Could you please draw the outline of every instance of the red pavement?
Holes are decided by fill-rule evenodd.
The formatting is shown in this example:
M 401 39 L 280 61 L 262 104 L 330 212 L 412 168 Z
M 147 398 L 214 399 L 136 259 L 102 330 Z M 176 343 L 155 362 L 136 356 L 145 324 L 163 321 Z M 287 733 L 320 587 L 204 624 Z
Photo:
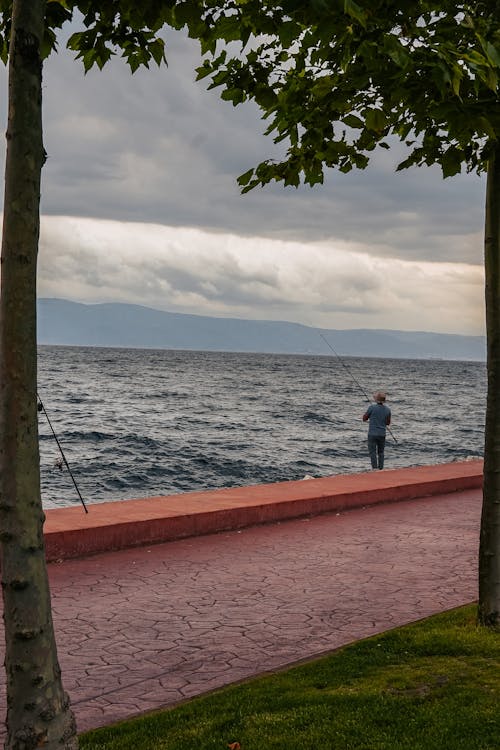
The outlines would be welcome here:
M 208 533 L 241 528 L 254 524 L 300 517 L 378 503 L 404 500 L 458 490 L 481 487 L 483 462 L 479 460 L 452 463 L 328 477 L 322 478 L 200 492 L 192 492 L 175 495 L 90 505 L 90 513 L 84 514 L 80 506 L 48 510 L 44 529 L 47 559 L 52 561 L 134 546 L 140 546 Z
M 55 625 L 64 684 L 71 697 L 80 732 L 179 701 L 217 687 L 333 649 L 347 643 L 476 599 L 476 566 L 481 498 L 479 488 L 445 494 L 331 513 L 143 547 L 109 552 L 49 565 Z M 5 703 L 5 684 L 1 684 L 1 697 Z

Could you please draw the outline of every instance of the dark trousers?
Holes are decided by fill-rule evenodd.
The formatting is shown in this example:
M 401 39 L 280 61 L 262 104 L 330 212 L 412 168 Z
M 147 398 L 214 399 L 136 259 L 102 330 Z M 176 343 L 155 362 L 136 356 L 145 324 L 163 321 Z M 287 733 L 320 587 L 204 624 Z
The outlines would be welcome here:
M 378 436 L 368 435 L 368 448 L 371 461 L 371 465 L 373 469 L 383 469 L 384 463 L 385 436 Z

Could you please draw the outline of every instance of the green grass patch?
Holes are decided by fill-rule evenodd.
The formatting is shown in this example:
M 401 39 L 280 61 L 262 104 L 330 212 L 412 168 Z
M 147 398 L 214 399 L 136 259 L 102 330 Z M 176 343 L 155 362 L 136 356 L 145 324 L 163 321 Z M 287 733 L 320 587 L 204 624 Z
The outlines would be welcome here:
M 226 750 L 231 743 L 238 742 L 243 750 L 403 750 L 500 750 L 500 634 L 476 626 L 476 607 L 468 606 L 351 645 L 313 662 L 218 691 L 173 708 L 81 735 L 80 750 Z

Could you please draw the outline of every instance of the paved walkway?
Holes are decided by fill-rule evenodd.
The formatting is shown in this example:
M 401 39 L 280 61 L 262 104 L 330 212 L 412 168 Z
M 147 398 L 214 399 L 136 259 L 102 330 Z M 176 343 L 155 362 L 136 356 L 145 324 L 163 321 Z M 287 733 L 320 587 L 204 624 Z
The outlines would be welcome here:
M 211 689 L 333 649 L 357 639 L 472 601 L 476 596 L 476 565 L 481 497 L 480 489 L 336 513 L 171 542 L 155 546 L 111 552 L 49 565 L 58 646 L 65 687 L 70 694 L 80 732 L 146 711 L 168 705 Z M 5 703 L 4 684 L 0 698 Z

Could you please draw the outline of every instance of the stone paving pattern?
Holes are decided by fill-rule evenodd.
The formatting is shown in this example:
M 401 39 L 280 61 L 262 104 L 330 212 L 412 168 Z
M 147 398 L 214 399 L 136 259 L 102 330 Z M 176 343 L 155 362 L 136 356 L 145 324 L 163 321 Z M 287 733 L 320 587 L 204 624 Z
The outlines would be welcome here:
M 297 661 L 475 599 L 481 490 L 466 491 L 283 522 L 98 555 L 49 565 L 55 627 L 65 688 L 70 694 L 80 732 L 177 702 L 215 688 Z M 5 679 L 2 671 L 0 701 L 5 705 Z

